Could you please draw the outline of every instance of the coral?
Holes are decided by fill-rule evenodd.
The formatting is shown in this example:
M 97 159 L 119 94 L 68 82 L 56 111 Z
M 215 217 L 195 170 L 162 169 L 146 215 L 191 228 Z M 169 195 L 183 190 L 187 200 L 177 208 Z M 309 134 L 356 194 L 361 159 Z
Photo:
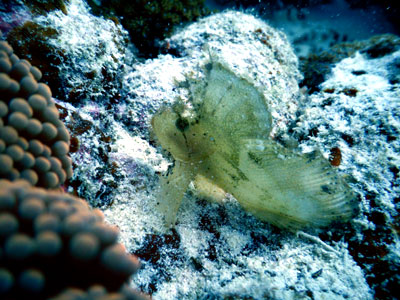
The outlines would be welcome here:
M 42 75 L 41 71 L 26 60 L 17 57 L 8 43 L 0 41 L 0 91 L 2 95 L 0 102 L 0 178 L 9 178 L 0 180 L 0 299 L 101 299 L 146 300 L 148 297 L 128 287 L 130 276 L 137 271 L 140 265 L 136 257 L 127 253 L 125 247 L 117 242 L 119 230 L 104 223 L 104 217 L 100 210 L 92 210 L 84 200 L 58 191 L 51 191 L 31 186 L 35 184 L 49 188 L 60 186 L 72 173 L 71 161 L 68 155 L 70 140 L 69 133 L 61 120 L 49 87 L 42 83 L 38 83 Z
M 48 0 L 44 1 L 40 0 L 33 0 L 26 1 L 28 0 L 23 0 L 24 3 L 30 8 L 33 13 L 38 14 L 45 14 L 51 11 L 56 10 L 60 10 L 65 14 L 67 14 L 67 10 L 66 5 L 64 0 Z
M 355 264 L 344 243 L 327 241 L 325 247 L 260 222 L 242 209 L 232 197 L 225 198 L 223 205 L 196 199 L 189 188 L 179 212 L 176 234 L 159 235 L 161 217 L 154 208 L 156 201 L 154 195 L 158 187 L 157 174 L 166 170 L 171 161 L 163 157 L 148 133 L 150 117 L 159 107 L 181 95 L 183 100 L 190 94 L 183 75 L 193 74 L 201 78 L 204 58 L 225 62 L 225 66 L 238 77 L 245 77 L 266 95 L 272 114 L 275 137 L 285 132 L 297 111 L 298 92 L 297 81 L 301 75 L 297 69 L 297 60 L 283 34 L 270 28 L 253 16 L 234 12 L 212 16 L 188 27 L 170 40 L 171 50 L 182 56 L 162 55 L 157 59 L 140 62 L 125 63 L 123 51 L 109 51 L 118 35 L 114 35 L 115 24 L 102 18 L 94 18 L 72 0 L 68 15 L 53 11 L 46 16 L 36 19 L 41 25 L 53 27 L 62 37 L 51 41 L 74 58 L 61 66 L 63 74 L 73 81 L 84 73 L 88 75 L 83 85 L 71 83 L 81 95 L 89 95 L 93 101 L 74 103 L 76 114 L 67 115 L 65 121 L 75 127 L 74 133 L 80 140 L 81 148 L 71 155 L 78 166 L 74 171 L 74 178 L 80 179 L 83 198 L 89 199 L 110 183 L 118 185 L 113 190 L 112 204 L 103 208 L 107 221 L 117 225 L 121 230 L 120 238 L 130 253 L 137 253 L 145 260 L 134 281 L 143 291 L 152 292 L 155 299 L 197 299 L 201 298 L 230 299 L 323 299 L 372 299 L 361 269 Z M 103 101 L 111 90 L 104 90 L 97 80 L 102 74 L 100 65 L 124 75 L 120 101 L 111 102 Z M 117 166 L 116 171 L 99 172 L 100 178 L 91 170 L 104 168 L 106 158 Z M 70 112 L 74 111 L 69 104 L 61 102 Z M 113 66 L 126 65 L 123 72 Z M 105 198 L 102 193 L 96 201 L 101 202 Z M 103 136 L 112 138 L 102 143 Z M 91 89 L 94 80 L 98 89 Z M 277 95 L 285 94 L 281 97 L 274 97 L 277 88 Z M 109 63 L 113 56 L 116 64 Z
M 328 50 L 318 54 L 312 53 L 305 58 L 302 59 L 301 64 L 301 69 L 304 75 L 304 78 L 301 84 L 309 89 L 309 93 L 319 91 L 319 86 L 328 76 L 333 65 L 343 59 L 353 55 L 358 51 L 365 53 L 372 58 L 378 58 L 395 51 L 400 48 L 400 39 L 394 35 L 386 34 L 372 37 L 367 40 L 342 43 L 336 44 Z
M 67 58 L 66 57 L 62 50 L 58 49 L 50 44 L 49 41 L 57 38 L 59 34 L 58 31 L 50 27 L 44 27 L 32 21 L 27 21 L 23 25 L 13 28 L 8 34 L 7 39 L 14 50 L 20 56 L 27 59 L 41 70 L 43 75 L 42 80 L 47 84 L 52 87 L 53 94 L 58 97 L 62 90 L 62 82 L 60 79 L 58 65 Z
M 51 89 L 45 84 L 38 82 L 43 75 L 37 67 L 31 65 L 27 60 L 18 58 L 9 44 L 3 41 L 0 44 L 0 90 L 2 94 L 0 101 L 0 177 L 13 180 L 23 178 L 36 185 L 52 188 L 58 187 L 68 178 L 72 175 L 71 161 L 68 155 L 70 139 L 69 134 L 63 123 L 59 120 L 59 113 L 51 97 Z
M 312 149 L 316 146 L 327 155 L 335 156 L 333 149 L 339 149 L 341 159 L 338 169 L 351 178 L 351 186 L 361 197 L 361 212 L 354 221 L 345 238 L 349 245 L 349 250 L 354 259 L 363 269 L 368 283 L 375 292 L 376 299 L 393 299 L 393 292 L 399 288 L 400 260 L 398 232 L 399 200 L 400 125 L 399 82 L 400 57 L 399 38 L 392 36 L 378 36 L 370 40 L 358 42 L 362 46 L 359 51 L 335 64 L 329 71 L 330 77 L 320 85 L 320 92 L 313 93 L 307 102 L 294 130 L 299 136 L 301 147 Z M 343 240 L 343 236 L 322 236 L 328 240 Z
M 78 300 L 83 299 L 98 300 L 110 300 L 114 299 L 123 300 L 150 300 L 151 298 L 146 295 L 136 291 L 126 286 L 123 287 L 117 292 L 108 293 L 107 289 L 100 285 L 94 285 L 89 288 L 90 289 L 84 290 L 76 288 L 69 288 L 49 300 Z
M 192 21 L 208 13 L 207 9 L 204 6 L 204 0 L 190 0 L 176 1 L 172 0 L 162 1 L 155 1 L 137 0 L 133 1 L 127 0 L 111 0 L 100 4 L 96 1 L 91 0 L 87 2 L 91 5 L 94 13 L 101 13 L 107 16 L 117 16 L 122 24 L 129 32 L 131 39 L 138 49 L 146 56 L 156 56 L 158 52 L 158 48 L 157 41 L 162 40 L 171 33 L 175 26 L 185 22 Z
M 127 50 L 128 34 L 120 25 L 100 17 L 96 17 L 90 14 L 88 5 L 83 0 L 70 0 L 67 5 L 68 15 L 63 14 L 59 11 L 52 11 L 46 16 L 35 17 L 34 21 L 39 28 L 38 37 L 27 35 L 26 43 L 28 48 L 37 45 L 35 38 L 45 43 L 41 53 L 31 53 L 35 57 L 54 68 L 53 76 L 49 78 L 45 77 L 46 80 L 54 80 L 48 84 L 54 89 L 54 97 L 59 100 L 74 103 L 81 103 L 87 101 L 101 102 L 106 100 L 111 105 L 119 100 L 119 77 L 124 74 L 124 64 L 132 64 L 133 55 Z M 52 35 L 47 39 L 47 33 Z M 16 37 L 17 43 L 21 40 Z M 44 52 L 47 56 L 43 57 Z
M 0 295 L 2 299 L 45 299 L 49 298 L 60 299 L 74 299 L 85 294 L 84 290 L 95 299 L 105 296 L 107 292 L 119 293 L 120 299 L 148 299 L 124 286 L 129 278 L 139 267 L 139 260 L 125 252 L 125 248 L 117 242 L 118 236 L 117 228 L 104 224 L 102 213 L 98 210 L 91 210 L 84 200 L 60 192 L 50 192 L 40 188 L 32 188 L 28 182 L 21 180 L 13 182 L 5 180 L 0 180 Z

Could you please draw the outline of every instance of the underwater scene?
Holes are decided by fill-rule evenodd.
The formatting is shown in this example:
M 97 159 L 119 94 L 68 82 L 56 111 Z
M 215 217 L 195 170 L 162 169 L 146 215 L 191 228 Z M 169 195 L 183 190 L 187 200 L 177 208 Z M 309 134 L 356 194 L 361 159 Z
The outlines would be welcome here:
M 0 0 L 0 299 L 105 300 L 278 300 L 399 299 L 400 274 L 400 2 L 392 0 L 189 0 L 182 1 L 102 0 Z

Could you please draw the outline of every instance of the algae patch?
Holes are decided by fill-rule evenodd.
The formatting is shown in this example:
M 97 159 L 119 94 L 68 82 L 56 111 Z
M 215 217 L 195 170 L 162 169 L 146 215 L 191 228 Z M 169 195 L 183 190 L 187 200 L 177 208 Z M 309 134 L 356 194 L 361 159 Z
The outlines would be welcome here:
M 179 101 L 171 107 L 165 107 L 152 118 L 153 130 L 161 146 L 171 154 L 175 160 L 174 168 L 161 179 L 160 209 L 165 215 L 166 225 L 173 225 L 182 198 L 190 183 L 194 182 L 196 187 L 203 190 L 214 191 L 221 189 L 233 195 L 244 208 L 260 219 L 280 227 L 296 230 L 305 227 L 324 227 L 335 221 L 349 220 L 357 209 L 356 196 L 328 162 L 319 152 L 300 154 L 277 143 L 270 138 L 271 124 L 271 114 L 263 94 L 245 79 L 238 77 L 221 65 L 213 63 L 209 69 L 204 83 L 198 83 L 191 86 L 191 99 L 186 103 Z

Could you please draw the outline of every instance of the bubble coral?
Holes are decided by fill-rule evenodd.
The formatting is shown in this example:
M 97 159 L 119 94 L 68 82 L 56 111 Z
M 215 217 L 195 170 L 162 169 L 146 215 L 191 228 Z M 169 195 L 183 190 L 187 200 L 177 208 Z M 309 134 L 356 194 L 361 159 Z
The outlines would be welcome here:
M 0 299 L 46 299 L 53 297 L 57 299 L 82 299 L 82 295 L 91 296 L 87 299 L 97 299 L 110 292 L 121 297 L 117 299 L 146 299 L 125 286 L 128 279 L 139 267 L 139 263 L 135 256 L 127 254 L 124 247 L 117 242 L 118 230 L 104 223 L 102 213 L 98 210 L 91 210 L 84 200 L 67 194 L 54 191 L 47 191 L 43 188 L 31 187 L 26 180 L 19 180 L 12 182 L 2 179 L 0 183 Z
M 51 96 L 51 90 L 46 84 L 39 82 L 42 76 L 41 71 L 24 59 L 20 59 L 14 54 L 11 46 L 6 41 L 0 41 L 0 174 L 0 178 L 6 178 L 12 180 L 20 178 L 28 180 L 31 184 L 51 188 L 59 187 L 68 178 L 72 176 L 72 170 L 71 161 L 68 155 L 70 140 L 69 133 L 59 117 L 59 113 Z

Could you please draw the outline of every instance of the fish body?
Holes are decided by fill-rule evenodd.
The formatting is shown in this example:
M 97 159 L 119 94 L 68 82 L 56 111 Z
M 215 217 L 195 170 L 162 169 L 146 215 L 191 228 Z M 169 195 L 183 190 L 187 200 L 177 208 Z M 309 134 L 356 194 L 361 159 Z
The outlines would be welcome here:
M 180 103 L 163 109 L 153 117 L 152 124 L 154 132 L 161 146 L 173 156 L 175 164 L 171 172 L 162 178 L 162 193 L 159 198 L 161 210 L 165 213 L 167 225 L 173 224 L 182 198 L 189 184 L 197 178 L 205 178 L 212 184 L 228 193 L 232 194 L 245 209 L 261 220 L 294 231 L 307 227 L 324 227 L 335 221 L 349 220 L 355 213 L 357 206 L 356 196 L 327 160 L 318 152 L 303 154 L 286 148 L 270 138 L 272 118 L 263 94 L 245 79 L 236 76 L 221 65 L 214 64 L 208 73 L 207 84 L 193 89 L 193 98 L 189 109 L 183 107 Z

